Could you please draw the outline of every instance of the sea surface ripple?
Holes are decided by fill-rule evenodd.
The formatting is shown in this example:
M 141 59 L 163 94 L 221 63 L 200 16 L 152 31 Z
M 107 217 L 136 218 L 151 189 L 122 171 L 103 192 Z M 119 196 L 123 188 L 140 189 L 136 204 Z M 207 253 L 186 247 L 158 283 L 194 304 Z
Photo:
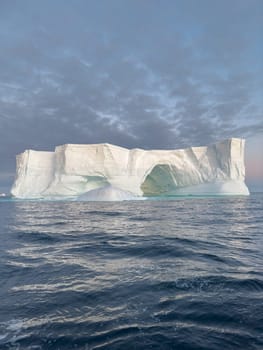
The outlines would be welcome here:
M 22 201 L 0 200 L 0 349 L 64 349 L 200 349 L 204 350 L 263 349 L 263 194 L 255 194 L 248 197 L 215 198 L 114 202 L 74 202 Z

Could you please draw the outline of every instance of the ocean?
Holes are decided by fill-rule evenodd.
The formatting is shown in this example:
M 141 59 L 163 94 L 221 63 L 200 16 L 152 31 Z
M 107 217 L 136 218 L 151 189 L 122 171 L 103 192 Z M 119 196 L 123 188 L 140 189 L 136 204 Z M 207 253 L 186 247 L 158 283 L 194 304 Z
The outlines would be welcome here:
M 0 199 L 0 350 L 19 349 L 179 349 L 204 350 L 263 349 L 263 192 L 246 197 L 185 198 L 139 201 L 111 202 L 39 201 L 16 201 L 8 199 Z

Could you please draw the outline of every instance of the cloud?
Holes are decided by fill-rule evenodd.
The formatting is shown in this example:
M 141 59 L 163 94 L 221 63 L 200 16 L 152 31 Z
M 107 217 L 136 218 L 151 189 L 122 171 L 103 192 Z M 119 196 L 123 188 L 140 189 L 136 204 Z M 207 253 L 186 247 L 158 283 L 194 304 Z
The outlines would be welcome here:
M 41 2 L 29 0 L 25 2 L 13 1 L 11 6 L 9 1 L 2 1 L 0 5 L 0 51 L 0 171 L 14 170 L 14 156 L 26 148 L 50 150 L 60 143 L 90 143 L 109 142 L 128 147 L 159 148 L 183 147 L 209 143 L 232 136 L 245 137 L 263 132 L 262 106 L 263 54 L 259 44 L 263 25 L 259 15 L 263 13 L 262 1 L 253 0 L 249 4 L 245 1 L 217 2 L 205 1 L 172 1 L 130 2 L 113 0 L 107 1 L 81 1 L 67 2 L 58 0 Z

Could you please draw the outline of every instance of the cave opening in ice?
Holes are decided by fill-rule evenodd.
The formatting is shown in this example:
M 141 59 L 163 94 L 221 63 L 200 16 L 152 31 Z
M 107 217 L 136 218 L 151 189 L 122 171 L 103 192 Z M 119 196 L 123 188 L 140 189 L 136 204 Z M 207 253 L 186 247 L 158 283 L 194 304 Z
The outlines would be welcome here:
M 155 196 L 169 194 L 176 191 L 177 187 L 180 182 L 180 173 L 177 168 L 168 164 L 159 164 L 153 167 L 153 168 L 146 177 L 144 181 L 141 186 L 142 191 L 144 196 Z

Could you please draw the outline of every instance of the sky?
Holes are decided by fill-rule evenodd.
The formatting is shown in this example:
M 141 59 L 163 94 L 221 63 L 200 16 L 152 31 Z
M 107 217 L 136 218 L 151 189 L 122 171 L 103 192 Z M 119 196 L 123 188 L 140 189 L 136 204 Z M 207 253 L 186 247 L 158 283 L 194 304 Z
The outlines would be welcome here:
M 263 0 L 47 0 L 0 0 L 0 190 L 11 185 L 15 174 L 15 156 L 26 149 L 53 150 L 56 145 L 68 143 L 101 143 L 106 142 L 130 148 L 137 147 L 148 149 L 169 149 L 205 145 L 231 137 L 246 138 L 246 164 L 248 185 L 263 189 Z

